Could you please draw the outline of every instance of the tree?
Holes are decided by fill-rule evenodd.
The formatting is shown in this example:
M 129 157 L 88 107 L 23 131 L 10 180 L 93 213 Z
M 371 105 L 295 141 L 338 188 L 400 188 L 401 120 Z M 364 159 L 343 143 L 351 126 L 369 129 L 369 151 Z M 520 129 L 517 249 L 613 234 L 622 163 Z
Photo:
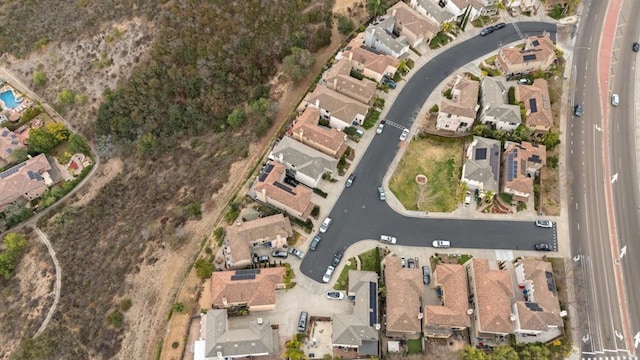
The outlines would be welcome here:
M 448 22 L 443 22 L 440 27 L 440 30 L 444 33 L 450 33 L 454 30 L 455 26 L 451 21 L 446 21 Z
M 369 12 L 371 16 L 373 16 L 377 17 L 383 14 L 387 11 L 388 5 L 386 1 L 387 0 L 368 0 L 367 3 L 367 9 Z
M 560 142 L 559 133 L 553 132 L 552 130 L 548 130 L 550 131 L 544 136 L 543 144 L 545 145 L 547 151 L 552 151 Z
M 47 131 L 49 131 L 56 139 L 59 143 L 62 142 L 67 141 L 69 137 L 70 133 L 63 123 L 57 122 L 53 122 L 46 125 Z
M 82 136 L 76 133 L 74 133 L 69 136 L 68 142 L 70 151 L 74 154 L 77 153 L 81 153 L 86 155 L 90 155 L 91 149 L 86 139 Z
M 519 360 L 519 358 L 518 354 L 512 347 L 508 346 L 499 346 L 494 349 L 494 352 L 491 357 L 491 360 Z
M 235 109 L 232 113 L 227 116 L 227 124 L 233 128 L 234 129 L 238 129 L 246 119 L 246 115 L 244 109 L 241 107 Z
M 58 94 L 57 99 L 58 102 L 63 105 L 70 105 L 74 103 L 75 101 L 75 93 L 71 90 L 67 88 L 65 88 Z
M 3 240 L 5 249 L 0 252 L 0 275 L 4 277 L 8 281 L 11 277 L 12 273 L 15 268 L 17 261 L 22 254 L 27 244 L 27 240 L 22 234 L 16 233 L 8 233 Z
M 33 74 L 33 78 L 34 84 L 35 86 L 40 87 L 46 85 L 48 78 L 47 80 L 47 76 L 43 71 L 36 70 Z
M 285 352 L 281 356 L 282 358 L 292 360 L 304 360 L 309 358 L 304 354 L 304 350 L 300 349 L 300 342 L 297 336 L 294 336 L 291 340 L 286 342 L 285 346 L 286 346 Z
M 308 73 L 311 66 L 316 62 L 316 57 L 307 50 L 296 47 L 292 47 L 291 54 L 285 57 L 283 61 L 283 71 L 292 81 L 297 82 L 304 78 Z
M 33 155 L 44 153 L 48 153 L 52 149 L 59 143 L 56 137 L 52 133 L 48 131 L 46 127 L 31 130 L 29 134 L 28 143 L 29 153 Z
M 355 28 L 355 24 L 354 23 L 351 19 L 344 15 L 339 15 L 338 18 L 338 29 L 341 34 L 346 35 L 350 34 Z
M 408 67 L 407 60 L 405 59 L 401 59 L 398 64 L 397 68 L 399 72 L 403 75 L 406 75 L 410 70 L 409 65 Z
M 196 261 L 195 265 L 196 271 L 196 275 L 201 279 L 207 279 L 211 277 L 212 273 L 214 270 L 214 266 L 212 262 L 202 258 L 201 258 Z
M 20 163 L 28 159 L 28 150 L 25 148 L 17 148 L 11 153 L 10 157 L 10 161 L 13 163 Z
M 483 351 L 477 348 L 467 345 L 459 352 L 460 359 L 463 360 L 488 360 L 489 358 Z
M 518 353 L 519 359 L 524 360 L 542 360 L 551 358 L 551 353 L 549 349 L 543 344 L 537 343 L 527 344 L 522 347 L 522 349 Z

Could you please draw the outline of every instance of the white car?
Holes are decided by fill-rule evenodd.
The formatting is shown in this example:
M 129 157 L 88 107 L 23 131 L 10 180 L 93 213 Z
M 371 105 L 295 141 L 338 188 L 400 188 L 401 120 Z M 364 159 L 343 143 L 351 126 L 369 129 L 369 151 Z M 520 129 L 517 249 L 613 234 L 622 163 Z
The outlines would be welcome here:
M 618 106 L 619 104 L 619 95 L 617 94 L 613 94 L 611 100 L 611 104 L 614 106 Z
M 471 194 L 472 193 L 468 192 L 467 191 L 464 202 L 466 206 L 470 206 L 471 202 Z
M 434 240 L 432 244 L 433 247 L 436 248 L 449 248 L 451 245 L 449 241 L 443 240 Z
M 537 220 L 535 224 L 536 224 L 537 227 L 546 228 L 552 228 L 554 223 L 548 220 Z
M 340 300 L 344 299 L 344 293 L 340 291 L 328 291 L 326 294 L 327 299 Z
M 304 252 L 297 249 L 293 247 L 292 247 L 288 249 L 288 253 L 293 255 L 299 258 L 299 259 L 303 259 L 305 255 L 305 253 Z
M 384 126 L 384 124 L 380 123 L 382 124 L 379 124 L 376 130 L 376 134 L 382 134 Z
M 379 197 L 380 201 L 386 201 L 386 195 L 383 187 L 378 187 L 378 189 Z
M 325 218 L 319 229 L 320 233 L 326 233 L 332 221 L 332 219 L 328 217 L 326 218 Z
M 385 243 L 396 244 L 397 240 L 395 237 L 387 235 L 381 235 L 380 237 L 380 241 Z
M 328 267 L 324 275 L 322 280 L 324 283 L 328 283 L 330 280 L 335 269 L 335 267 L 333 266 L 328 266 Z
M 410 131 L 409 129 L 405 128 L 402 132 L 400 137 L 400 141 L 404 141 L 406 140 L 408 136 Z

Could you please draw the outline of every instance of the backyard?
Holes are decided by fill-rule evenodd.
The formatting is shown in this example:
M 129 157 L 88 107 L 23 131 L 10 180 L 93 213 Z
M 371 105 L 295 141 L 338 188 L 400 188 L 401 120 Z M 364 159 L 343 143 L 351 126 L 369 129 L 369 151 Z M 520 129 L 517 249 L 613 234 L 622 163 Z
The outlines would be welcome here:
M 459 199 L 457 195 L 462 163 L 462 155 L 464 140 L 460 139 L 443 138 L 430 135 L 422 135 L 409 144 L 389 183 L 390 189 L 407 210 L 413 210 L 437 212 L 450 212 L 456 209 Z M 419 185 L 415 178 L 421 174 L 426 176 L 426 185 Z

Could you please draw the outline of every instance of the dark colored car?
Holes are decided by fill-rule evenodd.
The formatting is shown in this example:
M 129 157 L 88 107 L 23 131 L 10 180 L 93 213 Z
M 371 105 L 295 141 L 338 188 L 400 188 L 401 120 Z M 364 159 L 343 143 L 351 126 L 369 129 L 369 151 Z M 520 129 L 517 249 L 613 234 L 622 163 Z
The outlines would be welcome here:
M 495 31 L 495 28 L 492 26 L 485 28 L 481 30 L 480 35 L 481 36 L 485 36 L 489 34 L 490 34 Z
M 583 113 L 582 105 L 578 104 L 574 106 L 574 115 L 577 117 L 581 117 Z
M 313 251 L 315 251 L 318 245 L 321 240 L 321 236 L 317 235 L 313 238 L 313 239 L 310 245 L 309 249 Z
M 547 243 L 539 243 L 534 245 L 535 249 L 535 250 L 540 251 L 552 251 L 552 250 L 551 246 Z
M 287 258 L 288 256 L 288 252 L 283 250 L 274 250 L 272 253 L 272 257 L 277 258 Z
M 426 285 L 430 284 L 430 270 L 428 266 L 424 266 L 422 267 L 423 277 L 423 283 Z
M 640 43 L 636 42 L 634 42 L 632 46 L 633 51 L 636 52 L 640 51 Z
M 350 188 L 355 180 L 356 179 L 356 175 L 355 174 L 351 174 L 347 180 L 345 186 L 346 188 Z
M 341 260 L 344 255 L 344 251 L 342 250 L 339 250 L 335 255 L 332 264 L 335 268 L 339 264 Z
M 409 258 L 407 261 L 408 264 L 408 268 L 415 268 L 416 266 L 415 260 L 413 258 Z
M 506 25 L 506 23 L 502 22 L 500 23 L 499 23 L 495 25 L 494 24 L 494 29 L 496 30 L 504 28 Z
M 387 85 L 389 88 L 394 89 L 395 89 L 397 85 L 396 82 L 387 76 L 383 76 L 381 82 L 383 85 Z

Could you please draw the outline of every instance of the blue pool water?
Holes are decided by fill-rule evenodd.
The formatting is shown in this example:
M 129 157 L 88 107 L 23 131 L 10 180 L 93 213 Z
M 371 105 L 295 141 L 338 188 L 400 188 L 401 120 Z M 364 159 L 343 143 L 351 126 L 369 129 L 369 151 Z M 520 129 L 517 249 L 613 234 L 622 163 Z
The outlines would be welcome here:
M 19 103 L 14 96 L 13 92 L 11 90 L 7 90 L 7 91 L 0 93 L 0 100 L 2 100 L 6 107 L 11 108 L 11 109 L 16 108 L 19 104 Z

